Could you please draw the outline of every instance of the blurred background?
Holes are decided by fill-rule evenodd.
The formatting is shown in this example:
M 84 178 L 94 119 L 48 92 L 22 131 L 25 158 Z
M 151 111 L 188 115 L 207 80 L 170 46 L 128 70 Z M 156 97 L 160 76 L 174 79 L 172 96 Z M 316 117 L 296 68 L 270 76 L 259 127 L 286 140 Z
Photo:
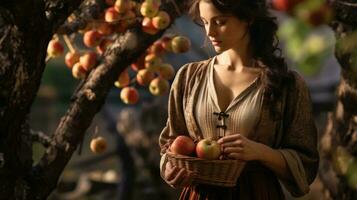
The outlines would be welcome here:
M 159 174 L 159 164 L 160 158 L 158 142 L 159 135 L 166 122 L 167 112 L 167 95 L 158 97 L 151 95 L 147 88 L 139 87 L 140 99 L 136 105 L 128 105 L 123 103 L 120 98 L 120 89 L 113 87 L 102 109 L 96 116 L 86 134 L 83 143 L 71 160 L 63 173 L 57 190 L 48 199 L 74 199 L 78 200 L 111 199 L 144 200 L 177 199 L 179 191 L 171 188 L 163 182 Z M 79 81 L 73 78 L 71 72 L 64 64 L 64 57 L 59 57 L 50 61 L 47 66 L 36 102 L 32 109 L 30 118 L 33 129 L 42 131 L 46 133 L 53 133 L 58 125 L 61 117 L 66 111 L 71 101 L 71 96 Z M 340 76 L 340 68 L 334 56 L 333 48 L 329 48 L 320 67 L 312 73 L 297 67 L 297 63 L 288 54 L 295 49 L 285 42 L 282 33 L 280 45 L 287 59 L 290 68 L 299 72 L 306 80 L 312 96 L 315 119 L 321 134 L 326 124 L 327 112 L 332 110 L 335 100 L 335 92 Z M 205 42 L 205 35 L 203 29 L 193 23 L 189 17 L 181 16 L 167 32 L 187 36 L 191 41 L 191 48 L 188 52 L 181 54 L 166 53 L 163 57 L 164 61 L 173 65 L 176 71 L 184 64 L 189 62 L 207 59 L 215 54 L 210 45 Z M 104 153 L 98 154 L 91 152 L 89 143 L 95 136 L 101 136 L 107 139 L 108 147 Z M 328 26 L 320 26 L 314 34 L 323 37 L 325 41 L 334 46 L 334 37 L 333 32 Z M 309 194 L 299 199 L 321 199 L 322 193 L 321 186 L 318 179 L 316 179 Z M 278 18 L 280 24 L 289 23 L 294 23 L 288 19 L 286 15 L 277 12 L 273 12 Z M 41 145 L 34 144 L 34 150 L 35 160 L 38 160 L 43 152 Z M 83 46 L 81 40 L 77 39 L 75 44 L 79 47 Z M 289 196 L 288 199 L 295 199 Z

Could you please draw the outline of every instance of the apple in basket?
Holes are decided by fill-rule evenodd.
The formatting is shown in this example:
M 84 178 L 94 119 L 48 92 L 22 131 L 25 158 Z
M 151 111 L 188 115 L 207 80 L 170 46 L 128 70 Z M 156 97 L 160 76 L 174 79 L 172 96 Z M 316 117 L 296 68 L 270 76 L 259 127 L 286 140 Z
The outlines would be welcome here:
M 212 160 L 218 159 L 221 153 L 220 146 L 216 141 L 210 138 L 206 138 L 199 141 L 196 146 L 196 151 L 197 157 L 205 159 Z
M 170 148 L 173 153 L 182 155 L 186 155 L 188 156 L 193 154 L 195 150 L 195 144 L 193 140 L 189 137 L 187 136 L 181 135 L 177 137 L 176 138 L 171 145 L 171 147 Z

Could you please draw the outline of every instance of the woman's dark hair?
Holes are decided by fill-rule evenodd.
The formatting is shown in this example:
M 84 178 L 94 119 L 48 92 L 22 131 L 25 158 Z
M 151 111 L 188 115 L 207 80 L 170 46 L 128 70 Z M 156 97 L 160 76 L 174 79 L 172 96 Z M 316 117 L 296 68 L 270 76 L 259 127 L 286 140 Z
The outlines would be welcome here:
M 287 64 L 281 54 L 281 50 L 278 46 L 279 41 L 276 34 L 278 27 L 276 20 L 276 17 L 271 16 L 268 10 L 265 0 L 192 0 L 192 3 L 190 7 L 189 13 L 197 24 L 202 26 L 199 11 L 199 1 L 211 2 L 219 12 L 231 14 L 241 20 L 246 21 L 248 25 L 247 29 L 250 37 L 250 44 L 252 51 L 253 58 L 260 64 L 264 70 L 262 81 L 263 86 L 265 89 L 265 103 L 269 103 L 272 105 L 276 105 L 278 99 L 282 94 L 282 88 L 290 79 L 290 74 L 288 71 Z M 274 116 L 280 118 L 281 116 L 279 112 L 276 112 L 276 106 L 271 106 L 271 111 Z

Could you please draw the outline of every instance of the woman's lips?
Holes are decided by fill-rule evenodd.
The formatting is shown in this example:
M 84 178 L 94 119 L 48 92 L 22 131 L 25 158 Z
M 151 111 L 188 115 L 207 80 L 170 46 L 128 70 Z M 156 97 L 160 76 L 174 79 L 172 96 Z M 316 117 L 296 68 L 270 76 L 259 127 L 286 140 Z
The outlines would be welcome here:
M 213 40 L 211 41 L 213 46 L 216 46 L 220 44 L 222 42 L 217 40 Z

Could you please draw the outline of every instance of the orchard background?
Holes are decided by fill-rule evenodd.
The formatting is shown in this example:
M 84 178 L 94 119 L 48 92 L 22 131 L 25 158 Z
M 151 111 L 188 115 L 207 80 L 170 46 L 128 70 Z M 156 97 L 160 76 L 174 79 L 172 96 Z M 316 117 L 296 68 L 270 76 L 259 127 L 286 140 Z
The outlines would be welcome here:
M 205 59 L 215 54 L 205 40 L 203 30 L 193 24 L 186 15 L 188 1 L 178 0 L 21 0 L 1 0 L 0 5 L 0 199 L 176 199 L 178 192 L 168 187 L 161 179 L 159 173 L 159 151 L 157 141 L 159 133 L 166 121 L 166 109 L 168 89 L 175 72 L 185 63 Z M 357 32 L 357 2 L 353 0 L 274 0 L 268 2 L 280 23 L 279 35 L 283 51 L 291 67 L 297 70 L 305 77 L 311 90 L 316 120 L 319 126 L 321 163 L 318 178 L 313 184 L 311 193 L 300 199 L 357 199 L 357 90 Z

